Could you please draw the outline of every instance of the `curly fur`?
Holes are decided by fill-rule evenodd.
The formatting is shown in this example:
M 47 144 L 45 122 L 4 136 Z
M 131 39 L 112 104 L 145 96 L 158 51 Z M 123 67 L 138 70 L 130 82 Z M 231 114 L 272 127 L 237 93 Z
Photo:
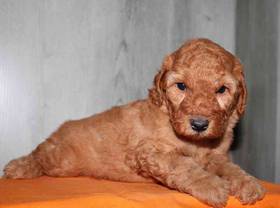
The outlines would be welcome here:
M 225 207 L 229 195 L 234 195 L 244 204 L 252 204 L 264 197 L 265 190 L 258 184 L 256 179 L 246 173 L 230 161 L 227 154 L 232 141 L 233 128 L 245 110 L 246 98 L 246 89 L 242 67 L 238 59 L 218 45 L 207 39 L 196 39 L 187 42 L 180 48 L 165 58 L 161 68 L 154 80 L 154 86 L 150 89 L 148 98 L 117 107 L 84 119 L 66 122 L 46 140 L 27 156 L 16 159 L 7 164 L 4 170 L 5 178 L 31 178 L 43 175 L 56 176 L 78 176 L 83 175 L 119 181 L 136 182 L 158 182 L 170 188 L 190 194 L 203 202 L 215 207 Z M 204 132 L 197 132 L 192 129 L 189 120 L 200 115 L 209 120 L 209 127 Z M 187 90 L 181 90 L 176 86 L 178 82 L 183 83 L 187 86 Z M 222 85 L 226 86 L 226 91 L 222 93 L 216 93 Z

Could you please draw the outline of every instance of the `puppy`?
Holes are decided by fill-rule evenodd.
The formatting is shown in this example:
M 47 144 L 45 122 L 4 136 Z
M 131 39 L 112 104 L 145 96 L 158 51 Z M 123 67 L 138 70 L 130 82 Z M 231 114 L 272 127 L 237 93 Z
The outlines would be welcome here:
M 253 204 L 264 197 L 265 192 L 254 177 L 250 176 L 237 166 L 231 162 L 227 154 L 232 141 L 234 126 L 244 112 L 246 101 L 246 89 L 241 65 L 238 59 L 218 45 L 208 39 L 195 39 L 187 42 L 177 50 L 165 58 L 161 68 L 154 80 L 154 86 L 150 89 L 148 98 L 117 107 L 84 119 L 66 122 L 45 141 L 28 155 L 14 160 L 7 164 L 4 170 L 4 178 L 32 178 L 44 175 L 57 177 L 66 176 L 90 176 L 118 181 L 137 182 L 158 182 L 170 188 L 190 194 L 205 203 L 214 207 L 225 207 L 229 195 L 234 195 L 244 204 Z

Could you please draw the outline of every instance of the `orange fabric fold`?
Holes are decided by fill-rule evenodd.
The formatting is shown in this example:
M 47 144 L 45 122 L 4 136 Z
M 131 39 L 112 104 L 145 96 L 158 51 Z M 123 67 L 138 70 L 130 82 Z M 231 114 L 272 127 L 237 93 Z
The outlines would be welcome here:
M 92 208 L 96 207 L 101 208 L 155 208 L 159 207 L 178 208 L 204 208 L 208 207 L 189 195 L 178 192 L 156 184 L 148 183 L 131 183 L 115 182 L 84 177 L 66 178 L 53 178 L 44 176 L 36 179 L 26 180 L 16 180 L 0 179 L 0 208 L 45 208 L 49 207 L 64 208 L 75 208 L 79 207 L 88 208 Z M 261 183 L 267 188 L 268 192 L 265 198 L 252 206 L 242 206 L 239 201 L 230 196 L 228 203 L 227 208 L 250 207 L 263 208 L 280 208 L 280 185 L 265 182 Z

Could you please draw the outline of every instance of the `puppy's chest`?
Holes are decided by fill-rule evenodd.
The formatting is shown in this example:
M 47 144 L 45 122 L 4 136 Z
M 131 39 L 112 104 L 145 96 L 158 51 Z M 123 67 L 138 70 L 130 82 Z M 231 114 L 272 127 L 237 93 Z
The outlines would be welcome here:
M 200 161 L 205 160 L 206 157 L 207 159 L 207 155 L 211 154 L 211 153 L 213 150 L 209 148 L 205 147 L 202 147 L 194 144 L 190 144 L 186 142 L 184 145 L 180 146 L 180 148 L 179 150 L 181 154 L 187 157 L 191 157 L 192 158 L 196 161 L 200 163 Z

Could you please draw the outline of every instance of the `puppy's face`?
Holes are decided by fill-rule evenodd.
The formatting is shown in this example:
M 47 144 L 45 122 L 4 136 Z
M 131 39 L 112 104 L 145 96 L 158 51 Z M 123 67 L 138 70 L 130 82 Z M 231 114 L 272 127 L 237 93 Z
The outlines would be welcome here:
M 241 65 L 237 62 L 236 58 L 217 45 L 207 40 L 195 42 L 190 42 L 168 57 L 166 59 L 163 65 L 158 85 L 161 94 L 162 104 L 169 114 L 171 123 L 176 133 L 192 140 L 213 139 L 222 137 L 228 125 L 228 121 L 235 110 L 239 115 L 243 114 L 245 102 L 244 92 L 245 88 Z
M 174 64 L 172 71 L 167 72 L 164 78 L 165 80 L 165 101 L 170 117 L 171 122 L 175 131 L 179 134 L 193 139 L 218 138 L 222 136 L 225 130 L 230 115 L 231 115 L 236 104 L 238 82 L 230 71 L 225 69 L 221 64 L 217 63 L 216 58 L 212 57 L 207 54 L 201 54 L 201 56 L 195 57 L 192 60 L 189 65 Z M 207 66 L 204 62 L 207 62 Z

